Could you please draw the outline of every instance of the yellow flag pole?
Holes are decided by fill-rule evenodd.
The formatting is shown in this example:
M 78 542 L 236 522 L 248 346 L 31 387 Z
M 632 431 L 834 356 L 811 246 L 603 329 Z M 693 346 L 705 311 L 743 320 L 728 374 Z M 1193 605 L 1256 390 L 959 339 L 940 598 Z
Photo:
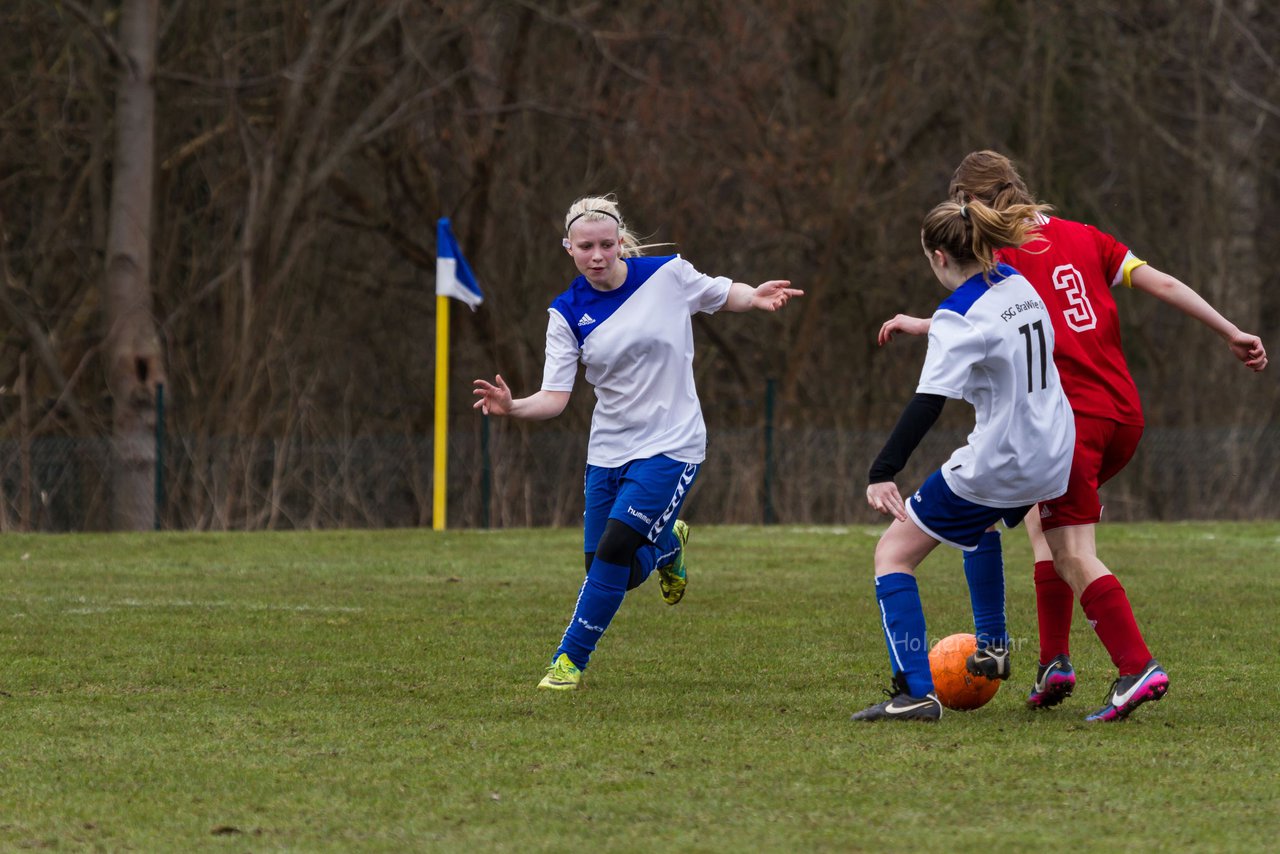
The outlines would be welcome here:
M 449 319 L 450 315 L 449 298 L 437 295 L 436 317 L 435 425 L 434 438 L 434 475 L 432 527 L 437 531 L 444 530 L 447 525 L 446 501 L 447 489 L 448 380 L 449 374 Z

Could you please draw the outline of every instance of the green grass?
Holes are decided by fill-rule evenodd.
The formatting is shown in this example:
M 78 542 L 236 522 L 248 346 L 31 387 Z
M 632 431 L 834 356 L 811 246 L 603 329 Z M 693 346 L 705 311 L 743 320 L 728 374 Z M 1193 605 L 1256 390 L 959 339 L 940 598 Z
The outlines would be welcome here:
M 1120 849 L 1270 850 L 1280 821 L 1280 673 L 1273 630 L 1280 590 L 1280 524 L 1104 525 L 1099 550 L 1126 586 L 1150 645 L 1172 675 L 1171 693 L 1121 725 L 1085 725 L 1113 678 L 1109 660 L 1081 617 L 1072 634 L 1078 693 L 1057 710 L 1031 714 L 1022 705 L 1034 667 L 1034 608 L 1028 548 L 1020 531 L 1005 534 L 1011 633 L 1022 640 L 1012 681 L 981 711 L 947 714 L 939 725 L 851 724 L 847 715 L 875 700 L 888 678 L 872 591 L 870 561 L 878 528 L 693 528 L 689 595 L 677 608 L 663 605 L 654 580 L 629 596 L 592 662 L 583 692 L 559 695 L 534 690 L 568 619 L 582 575 L 577 531 L 11 536 L 0 539 L 0 849 L 129 850 L 549 850 L 616 851 Z M 958 552 L 940 549 L 919 571 L 931 636 L 971 629 Z

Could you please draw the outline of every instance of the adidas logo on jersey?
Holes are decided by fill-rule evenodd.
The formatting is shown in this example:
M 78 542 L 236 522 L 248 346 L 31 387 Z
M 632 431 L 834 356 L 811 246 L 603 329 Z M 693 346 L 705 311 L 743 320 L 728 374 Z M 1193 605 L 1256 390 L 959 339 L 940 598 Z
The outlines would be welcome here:
M 577 326 L 581 327 L 593 324 L 597 321 L 588 314 L 584 313 L 577 323 Z

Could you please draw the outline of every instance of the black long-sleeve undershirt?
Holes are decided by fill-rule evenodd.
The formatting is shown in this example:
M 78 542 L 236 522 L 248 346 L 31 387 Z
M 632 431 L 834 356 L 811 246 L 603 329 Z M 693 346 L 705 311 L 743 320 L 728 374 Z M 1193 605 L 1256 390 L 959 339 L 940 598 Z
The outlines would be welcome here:
M 907 404 L 889 438 L 870 467 L 868 479 L 869 484 L 891 481 L 905 466 L 910 456 L 939 417 L 946 400 L 945 396 L 917 392 Z

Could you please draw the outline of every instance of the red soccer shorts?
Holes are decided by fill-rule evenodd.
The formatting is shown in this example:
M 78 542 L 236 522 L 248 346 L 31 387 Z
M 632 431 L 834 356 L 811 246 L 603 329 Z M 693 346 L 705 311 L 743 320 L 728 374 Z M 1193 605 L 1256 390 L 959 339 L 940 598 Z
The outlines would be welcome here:
M 1109 419 L 1075 415 L 1076 441 L 1067 492 L 1059 498 L 1039 503 L 1042 530 L 1099 523 L 1103 508 L 1099 496 L 1099 487 L 1122 470 L 1135 453 L 1143 431 L 1141 426 L 1122 424 Z

